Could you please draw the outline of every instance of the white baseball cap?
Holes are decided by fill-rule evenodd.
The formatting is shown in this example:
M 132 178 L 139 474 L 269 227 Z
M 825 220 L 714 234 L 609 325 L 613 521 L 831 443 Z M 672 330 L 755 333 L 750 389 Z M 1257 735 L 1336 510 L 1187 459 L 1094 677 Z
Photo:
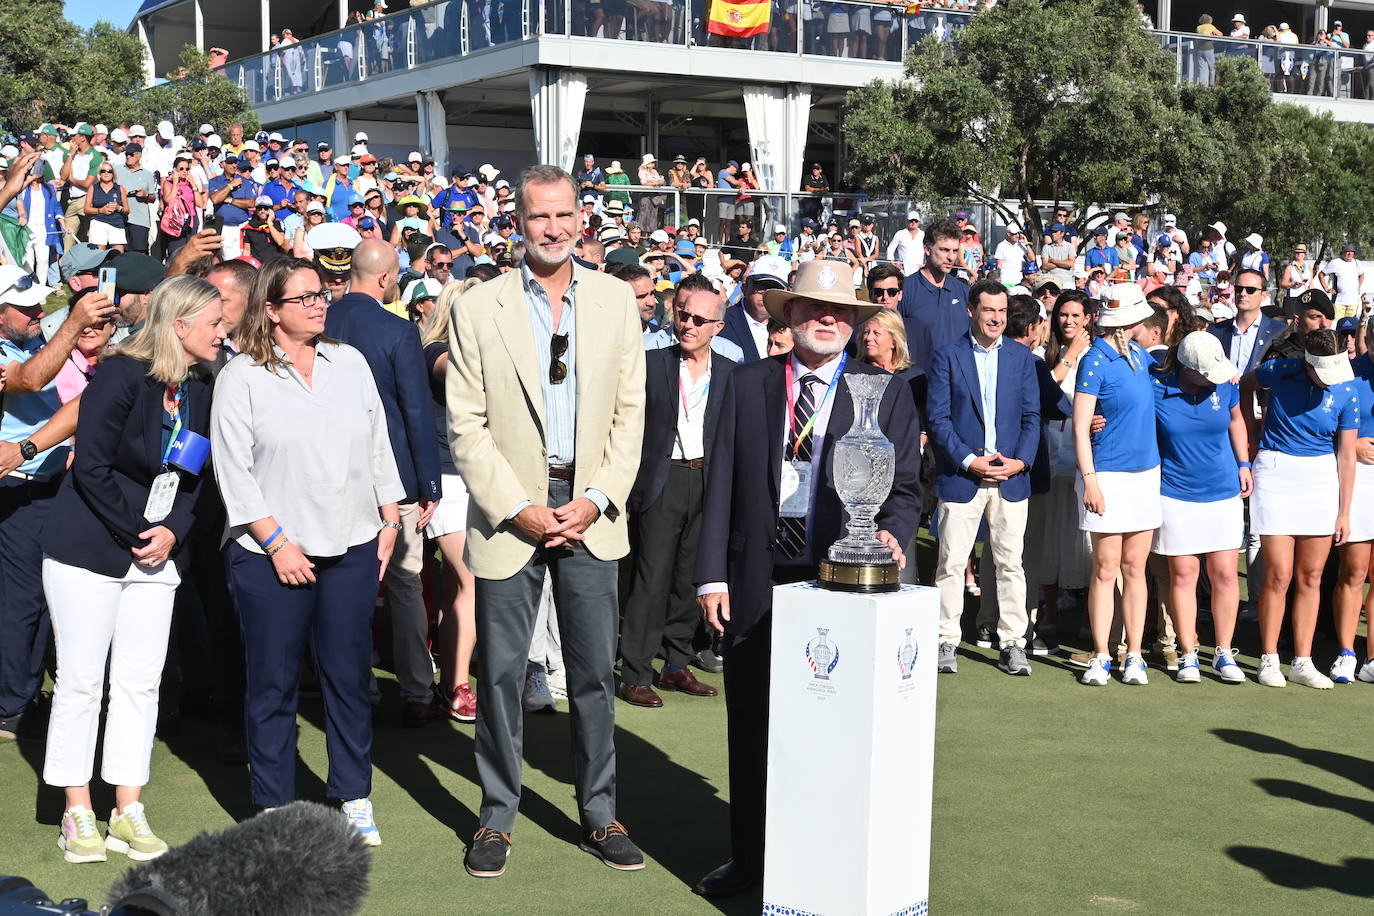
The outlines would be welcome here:
M 774 225 L 773 230 L 774 234 L 783 233 L 784 235 L 787 231 L 787 227 L 783 223 L 778 223 Z
M 203 123 L 199 128 L 198 133 L 203 136 L 214 133 L 214 126 L 208 123 Z
M 129 135 L 122 129 L 116 128 L 109 134 L 109 139 L 113 142 L 121 143 L 129 141 Z
M 146 138 L 147 134 L 146 130 L 142 125 L 134 124 L 128 131 L 128 137 L 142 137 Z
M 423 161 L 423 155 L 418 151 L 413 151 L 408 154 L 407 160 L 408 162 Z
M 0 266 L 0 303 L 22 307 L 31 307 L 40 305 L 54 292 L 51 288 L 38 282 L 35 276 L 22 268 L 12 265 Z
M 269 141 L 284 142 L 285 140 L 284 136 L 280 132 L 274 131 L 268 136 Z
M 364 131 L 359 131 L 354 134 L 353 140 L 355 143 L 368 141 L 368 136 Z
M 666 231 L 659 229 L 650 234 L 650 240 L 658 243 L 669 242 L 671 240 Z
M 207 147 L 222 148 L 223 144 L 222 138 L 216 133 L 212 133 L 205 138 L 205 140 Z
M 248 140 L 242 144 L 242 151 L 250 151 L 260 152 L 262 147 L 254 140 Z
M 175 135 L 175 129 L 170 121 L 164 120 L 158 123 L 156 132 L 165 139 L 172 139 Z
M 1180 343 L 1178 351 L 1178 361 L 1187 368 L 1196 371 L 1213 384 L 1228 382 L 1235 378 L 1239 373 L 1235 365 L 1227 358 L 1219 338 L 1207 331 L 1197 331 L 1187 334 Z
M 106 125 L 97 123 L 93 128 L 93 134 L 108 134 L 109 130 Z
M 921 218 L 918 212 L 914 210 L 908 211 L 908 212 L 906 217 L 908 221 L 920 221 Z
M 1165 214 L 1163 217 L 1163 224 L 1166 226 L 1176 226 L 1177 222 L 1177 217 L 1173 214 Z
M 360 156 L 366 154 L 368 150 L 365 144 L 355 143 L 351 148 L 351 154 L 354 156 Z

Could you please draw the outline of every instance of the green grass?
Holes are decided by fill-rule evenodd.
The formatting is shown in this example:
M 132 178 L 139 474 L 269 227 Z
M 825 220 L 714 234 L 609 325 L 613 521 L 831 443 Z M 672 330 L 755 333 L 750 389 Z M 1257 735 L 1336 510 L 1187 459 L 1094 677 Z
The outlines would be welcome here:
M 1362 684 L 1324 691 L 1222 685 L 1208 675 L 1200 685 L 1179 685 L 1155 669 L 1148 688 L 1082 688 L 1065 662 L 1037 660 L 1031 679 L 1012 679 L 995 669 L 992 652 L 971 650 L 961 657 L 961 672 L 940 678 L 931 899 L 935 914 L 1222 913 L 1369 913 L 1374 895 L 1374 862 L 1366 850 L 1374 815 L 1374 740 L 1367 726 L 1374 688 Z M 690 883 L 727 856 L 724 701 L 667 694 L 662 711 L 617 705 L 620 815 L 652 860 L 636 875 L 613 872 L 578 850 L 565 703 L 557 716 L 527 718 L 526 787 L 508 875 L 492 882 L 468 878 L 461 870 L 462 841 L 474 831 L 480 798 L 473 765 L 471 727 L 447 724 L 416 731 L 399 728 L 394 686 L 388 679 L 376 734 L 374 799 L 385 844 L 376 851 L 367 914 L 462 912 L 497 914 L 757 914 L 757 900 L 714 905 L 690 895 Z M 0 746 L 0 804 L 5 812 L 0 872 L 23 875 L 54 896 L 87 896 L 95 903 L 128 862 L 67 866 L 55 844 L 62 798 L 39 783 L 42 749 L 10 742 Z M 175 844 L 199 830 L 226 826 L 248 812 L 247 771 L 213 761 L 214 727 L 189 720 L 181 737 L 156 746 L 147 803 L 154 828 Z M 320 701 L 302 704 L 298 791 L 305 798 L 322 798 L 325 762 Z M 844 785 L 821 788 L 826 803 L 844 804 Z M 1318 645 L 1319 662 L 1330 661 L 1330 645 Z

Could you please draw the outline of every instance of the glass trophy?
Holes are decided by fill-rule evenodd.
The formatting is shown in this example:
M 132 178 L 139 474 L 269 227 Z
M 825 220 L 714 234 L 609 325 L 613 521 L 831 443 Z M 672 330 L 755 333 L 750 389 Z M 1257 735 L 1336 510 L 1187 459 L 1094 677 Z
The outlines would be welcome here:
M 855 420 L 852 427 L 835 445 L 833 460 L 834 485 L 846 512 L 848 534 L 833 544 L 820 564 L 819 585 L 833 590 L 857 592 L 893 592 L 900 588 L 899 571 L 890 549 L 878 540 L 875 517 L 890 492 L 894 474 L 895 448 L 878 426 L 879 405 L 892 376 L 885 374 L 846 374 L 845 380 L 853 400 Z

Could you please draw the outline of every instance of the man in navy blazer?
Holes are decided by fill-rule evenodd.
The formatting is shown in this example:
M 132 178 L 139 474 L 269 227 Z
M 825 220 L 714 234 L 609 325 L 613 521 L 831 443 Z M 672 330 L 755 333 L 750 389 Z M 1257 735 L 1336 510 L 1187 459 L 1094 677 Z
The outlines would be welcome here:
M 1036 458 L 1040 427 L 1040 400 L 1033 353 L 1023 345 L 1003 337 L 1007 321 L 1008 295 L 1002 284 L 986 279 L 973 284 L 969 293 L 970 332 L 937 349 L 931 365 L 928 393 L 928 423 L 936 458 L 935 487 L 939 544 L 936 584 L 941 593 L 940 639 L 937 666 L 941 673 L 957 672 L 956 648 L 961 638 L 960 620 L 964 606 L 964 569 L 984 519 L 997 574 L 999 667 L 1012 675 L 1030 675 L 1025 649 L 1027 621 L 1023 549 L 1031 485 L 1030 470 Z
M 662 699 L 653 689 L 655 656 L 662 651 L 664 661 L 659 686 L 692 696 L 715 697 L 716 688 L 698 682 L 688 666 L 693 657 L 692 642 L 698 619 L 692 573 L 700 539 L 705 480 L 727 378 L 735 363 L 710 349 L 723 321 L 724 301 L 712 290 L 696 290 L 681 299 L 675 312 L 679 344 L 646 352 L 646 391 L 644 435 L 639 468 L 628 502 L 634 566 L 620 630 L 621 682 L 616 694 L 630 704 L 654 709 L 662 706 Z
M 720 336 L 738 345 L 743 351 L 742 363 L 749 363 L 767 356 L 768 327 L 770 315 L 764 304 L 764 295 L 769 290 L 787 290 L 789 270 L 787 262 L 775 256 L 765 255 L 755 260 L 745 280 L 744 296 L 739 305 L 728 307 Z
M 397 278 L 397 254 L 387 243 L 367 239 L 355 248 L 349 292 L 329 307 L 325 334 L 361 350 L 371 369 L 385 410 L 390 440 L 407 499 L 401 506 L 402 529 L 385 575 L 386 595 L 391 612 L 396 675 L 405 705 L 403 723 L 412 727 L 444 718 L 445 711 L 433 701 L 433 665 L 428 646 L 428 621 L 420 579 L 423 562 L 423 532 L 441 496 L 439 448 L 434 428 L 432 401 L 417 327 L 382 308 L 380 299 Z
M 1287 323 L 1279 319 L 1263 314 L 1262 309 L 1267 297 L 1266 281 L 1262 273 L 1249 269 L 1242 269 L 1235 278 L 1237 316 L 1233 319 L 1213 324 L 1207 329 L 1219 339 L 1227 355 L 1244 376 L 1257 366 L 1273 341 L 1287 329 Z
M 727 377 L 717 429 L 712 441 L 695 575 L 698 605 L 709 625 L 723 634 L 733 859 L 700 880 L 692 890 L 706 897 L 740 894 L 762 879 L 773 585 L 813 579 L 828 547 L 844 535 L 844 509 L 834 487 L 834 445 L 854 425 L 853 403 L 845 376 L 886 373 L 879 368 L 846 358 L 843 351 L 852 331 L 881 307 L 857 301 L 845 271 L 830 261 L 803 262 L 791 291 L 770 291 L 765 301 L 770 314 L 793 329 L 793 353 L 735 367 Z M 878 424 L 896 448 L 892 488 L 876 518 L 880 539 L 894 549 L 909 542 L 920 512 L 920 431 L 914 401 L 907 386 L 894 377 L 887 385 L 878 411 Z M 805 502 L 805 537 L 800 545 L 783 537 L 788 525 L 780 524 L 783 462 L 808 451 L 812 485 Z M 789 405 L 795 420 L 803 389 L 808 390 L 816 407 L 814 427 L 788 424 Z

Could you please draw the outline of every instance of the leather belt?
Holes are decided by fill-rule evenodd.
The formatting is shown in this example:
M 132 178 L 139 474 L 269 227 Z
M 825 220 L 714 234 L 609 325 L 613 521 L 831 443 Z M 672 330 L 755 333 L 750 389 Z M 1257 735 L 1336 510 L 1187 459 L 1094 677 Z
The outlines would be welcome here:
M 692 469 L 702 469 L 704 466 L 704 458 L 688 459 L 675 459 L 670 459 L 670 465 Z
M 571 466 L 549 466 L 548 471 L 548 478 L 553 479 L 572 482 L 573 478 L 574 468 Z

